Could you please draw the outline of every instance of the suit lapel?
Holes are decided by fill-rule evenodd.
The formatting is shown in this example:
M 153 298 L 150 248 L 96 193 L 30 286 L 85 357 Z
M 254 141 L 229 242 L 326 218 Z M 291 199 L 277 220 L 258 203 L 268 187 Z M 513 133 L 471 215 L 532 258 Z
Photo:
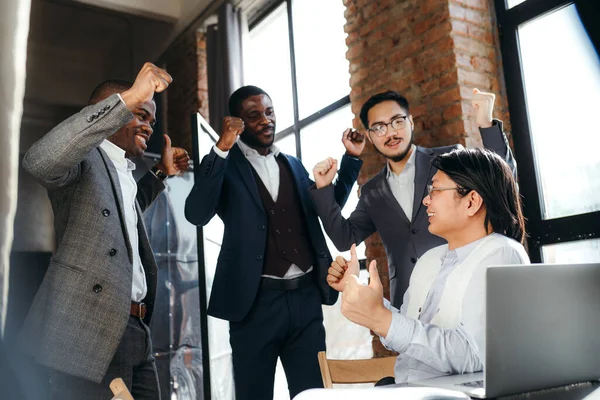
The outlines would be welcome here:
M 416 147 L 415 173 L 413 213 L 412 220 L 414 220 L 420 207 L 422 206 L 422 201 L 425 196 L 425 190 L 429 180 L 429 175 L 431 168 L 431 161 L 433 157 L 433 151 L 420 147 Z
M 401 217 L 406 223 L 410 223 L 404 211 L 394 196 L 392 192 L 388 182 L 386 178 L 387 174 L 387 166 L 376 176 L 377 182 L 377 187 L 379 192 L 381 196 L 388 204 L 392 208 L 393 212 Z
M 251 169 L 252 168 L 250 164 L 243 154 L 240 148 L 235 144 L 230 151 L 231 153 L 231 160 L 239 171 L 242 178 L 243 183 L 246 185 L 251 196 L 259 207 L 263 209 L 263 205 L 254 176 Z
M 117 205 L 120 218 L 122 231 L 124 236 L 130 262 L 133 263 L 132 250 L 130 240 L 125 223 L 125 216 L 123 208 L 123 199 L 120 185 L 116 168 L 113 163 L 105 152 L 98 146 L 98 150 L 104 163 L 106 167 L 111 184 L 115 197 L 117 200 Z

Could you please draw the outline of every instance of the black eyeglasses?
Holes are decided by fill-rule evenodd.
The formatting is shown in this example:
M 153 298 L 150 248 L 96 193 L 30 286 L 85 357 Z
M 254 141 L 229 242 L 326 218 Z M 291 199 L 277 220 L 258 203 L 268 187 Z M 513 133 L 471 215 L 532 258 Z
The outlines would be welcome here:
M 437 188 L 433 187 L 433 185 L 429 184 L 431 185 L 427 185 L 427 192 L 429 197 L 432 197 L 432 192 L 437 191 L 456 190 L 462 189 L 459 187 L 451 187 L 443 188 L 445 187 Z
M 374 125 L 367 130 L 374 133 L 376 136 L 381 137 L 386 135 L 388 131 L 388 126 L 391 126 L 395 130 L 401 130 L 405 128 L 406 124 L 406 120 L 409 116 L 400 116 L 387 123 L 379 123 Z

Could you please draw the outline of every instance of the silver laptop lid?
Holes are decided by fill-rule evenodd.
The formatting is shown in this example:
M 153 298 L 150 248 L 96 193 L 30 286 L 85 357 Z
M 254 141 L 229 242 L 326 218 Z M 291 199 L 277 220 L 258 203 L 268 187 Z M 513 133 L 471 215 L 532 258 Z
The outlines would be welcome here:
M 487 398 L 501 394 L 518 393 L 579 382 L 600 379 L 600 263 L 588 264 L 544 264 L 490 267 L 487 271 L 487 287 L 485 387 Z

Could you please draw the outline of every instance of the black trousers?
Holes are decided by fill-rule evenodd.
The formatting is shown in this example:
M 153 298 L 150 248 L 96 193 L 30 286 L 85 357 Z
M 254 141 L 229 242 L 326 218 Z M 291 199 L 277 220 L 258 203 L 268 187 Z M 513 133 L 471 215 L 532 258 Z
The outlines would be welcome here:
M 135 400 L 160 400 L 160 392 L 158 384 L 158 378 L 154 358 L 152 354 L 152 346 L 149 327 L 139 318 L 130 316 L 125 332 L 103 380 L 100 384 L 84 379 L 53 370 L 49 371 L 51 394 L 51 399 L 72 400 L 88 399 L 99 400 L 110 400 L 113 396 L 109 386 L 112 380 L 118 377 L 122 378 Z
M 316 284 L 312 283 L 307 287 L 291 290 L 269 289 L 260 289 L 248 315 L 241 322 L 230 322 L 230 340 L 232 351 L 236 396 L 236 400 L 272 400 L 277 359 L 281 358 L 288 384 L 290 399 L 305 389 L 323 387 L 318 361 L 318 351 L 325 351 L 325 335 L 320 297 Z

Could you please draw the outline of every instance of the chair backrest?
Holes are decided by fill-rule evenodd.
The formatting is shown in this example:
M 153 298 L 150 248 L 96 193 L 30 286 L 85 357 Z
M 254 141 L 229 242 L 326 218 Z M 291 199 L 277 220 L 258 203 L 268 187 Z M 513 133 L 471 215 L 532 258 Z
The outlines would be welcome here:
M 326 388 L 332 388 L 334 383 L 342 384 L 361 383 L 374 383 L 385 377 L 394 376 L 394 368 L 396 356 L 358 360 L 328 360 L 324 351 L 318 352 L 318 359 L 324 386 Z
M 124 382 L 121 378 L 116 378 L 111 381 L 109 386 L 114 396 L 111 400 L 134 400 L 132 396 Z

